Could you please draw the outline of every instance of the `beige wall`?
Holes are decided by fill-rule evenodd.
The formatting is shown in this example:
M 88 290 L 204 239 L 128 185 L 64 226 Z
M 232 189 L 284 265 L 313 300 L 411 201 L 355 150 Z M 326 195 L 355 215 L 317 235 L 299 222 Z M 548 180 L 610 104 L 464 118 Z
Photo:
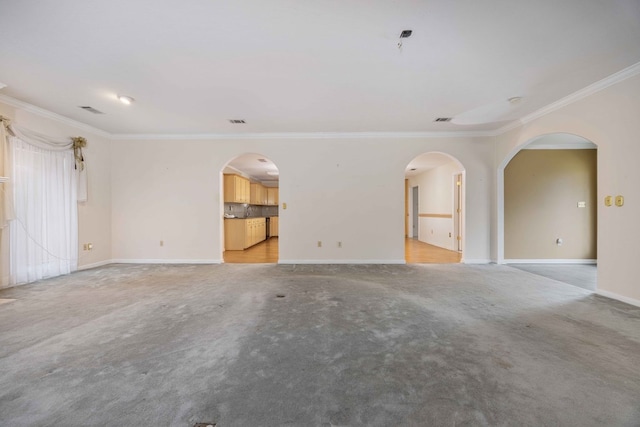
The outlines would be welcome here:
M 84 136 L 87 140 L 87 147 L 83 150 L 87 164 L 89 201 L 78 204 L 79 240 L 79 269 L 107 262 L 111 259 L 111 180 L 110 172 L 111 151 L 109 138 L 86 128 L 74 126 L 72 122 L 67 123 L 62 119 L 49 113 L 14 107 L 0 102 L 0 114 L 11 119 L 15 123 L 34 131 L 55 137 L 66 138 L 76 136 Z M 0 288 L 8 283 L 9 243 L 8 229 L 3 229 L 0 238 Z M 90 251 L 82 251 L 82 243 L 92 243 L 94 249 Z
M 637 278 L 637 243 L 640 239 L 640 200 L 638 196 L 640 145 L 640 75 L 635 75 L 584 98 L 540 117 L 497 137 L 496 154 L 499 174 L 501 169 L 521 147 L 538 136 L 556 133 L 567 133 L 580 136 L 598 145 L 598 169 L 597 200 L 598 220 L 597 248 L 598 262 L 598 293 L 629 301 L 640 305 L 640 282 Z M 625 205 L 621 207 L 605 207 L 603 201 L 606 195 L 625 195 Z M 500 198 L 497 198 L 495 248 L 498 258 L 500 253 Z
M 504 227 L 506 259 L 596 259 L 596 180 L 597 154 L 596 150 L 521 150 L 510 162 L 504 170 L 504 202 L 505 216 Z M 579 201 L 587 202 L 585 208 L 578 208 Z M 559 237 L 563 240 L 562 246 L 555 243 Z
M 287 210 L 280 208 L 280 261 L 302 263 L 320 262 L 404 263 L 404 172 L 407 164 L 418 155 L 430 151 L 449 153 L 464 164 L 468 176 L 467 225 L 468 233 L 466 262 L 489 262 L 490 218 L 494 146 L 491 138 L 384 138 L 350 139 L 329 138 L 307 139 L 286 138 L 254 140 L 233 139 L 201 140 L 113 140 L 113 258 L 121 261 L 182 262 L 219 262 L 222 254 L 220 173 L 227 162 L 244 153 L 258 153 L 274 162 L 280 173 L 280 203 L 287 203 Z M 322 248 L 316 247 L 319 240 L 323 242 Z

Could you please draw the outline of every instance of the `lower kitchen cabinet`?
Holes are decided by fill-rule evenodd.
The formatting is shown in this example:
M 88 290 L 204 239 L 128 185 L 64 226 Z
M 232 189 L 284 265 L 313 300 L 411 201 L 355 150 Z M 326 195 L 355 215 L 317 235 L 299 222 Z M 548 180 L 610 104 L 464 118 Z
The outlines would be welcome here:
M 224 219 L 225 235 L 225 250 L 242 250 L 261 242 L 266 239 L 266 218 L 252 218 L 244 219 L 234 218 L 232 219 Z
M 279 218 L 277 217 L 270 217 L 270 237 L 275 237 L 279 236 Z

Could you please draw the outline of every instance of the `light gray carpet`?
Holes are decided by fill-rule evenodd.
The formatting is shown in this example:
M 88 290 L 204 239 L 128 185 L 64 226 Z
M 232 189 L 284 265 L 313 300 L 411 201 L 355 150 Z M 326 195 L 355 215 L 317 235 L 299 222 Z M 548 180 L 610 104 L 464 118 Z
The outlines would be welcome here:
M 113 265 L 0 292 L 0 298 L 17 299 L 0 307 L 0 425 L 13 426 L 168 426 L 192 426 L 198 422 L 217 422 L 217 426 L 394 426 L 398 425 L 585 426 L 631 426 L 640 424 L 640 309 L 590 294 L 584 290 L 505 266 L 427 265 L 395 266 L 289 266 L 236 264 L 215 266 L 167 266 Z
M 597 266 L 594 264 L 509 264 L 509 266 L 525 271 L 586 289 L 592 291 L 597 290 Z

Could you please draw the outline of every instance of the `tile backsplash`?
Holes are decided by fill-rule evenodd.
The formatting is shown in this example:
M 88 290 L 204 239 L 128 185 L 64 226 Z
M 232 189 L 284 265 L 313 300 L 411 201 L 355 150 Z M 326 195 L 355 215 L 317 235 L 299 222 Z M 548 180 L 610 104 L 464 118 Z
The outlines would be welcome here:
M 232 203 L 224 203 L 224 213 L 233 215 L 240 218 L 251 217 L 265 217 L 278 216 L 278 206 L 265 206 L 251 205 Z

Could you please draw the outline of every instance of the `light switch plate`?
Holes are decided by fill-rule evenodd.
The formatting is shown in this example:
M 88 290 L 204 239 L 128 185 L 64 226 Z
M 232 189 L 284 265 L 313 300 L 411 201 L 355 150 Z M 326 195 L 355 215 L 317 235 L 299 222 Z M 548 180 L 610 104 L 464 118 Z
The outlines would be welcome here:
M 624 197 L 620 195 L 619 195 L 615 197 L 615 205 L 619 207 L 623 206 L 624 204 Z
M 604 199 L 604 205 L 608 207 L 613 205 L 613 197 L 611 196 L 606 196 Z
M 577 203 L 577 207 L 580 208 L 585 208 L 586 206 L 586 202 L 584 201 L 580 201 Z

